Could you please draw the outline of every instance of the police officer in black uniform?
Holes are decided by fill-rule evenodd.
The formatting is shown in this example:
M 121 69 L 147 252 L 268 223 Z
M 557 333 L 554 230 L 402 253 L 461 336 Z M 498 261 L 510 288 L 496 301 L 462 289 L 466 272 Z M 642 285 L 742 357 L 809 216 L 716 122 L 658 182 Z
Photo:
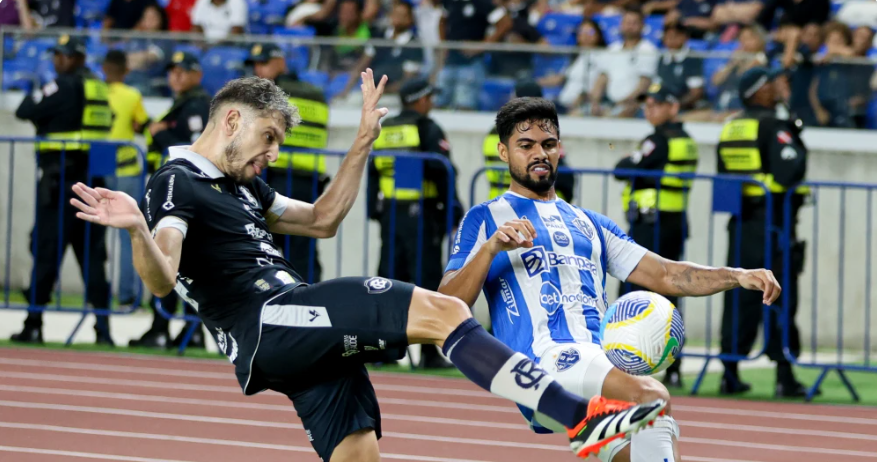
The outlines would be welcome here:
M 302 123 L 293 130 L 283 143 L 284 147 L 276 161 L 272 162 L 266 176 L 267 183 L 282 195 L 312 204 L 323 192 L 330 179 L 326 172 L 325 156 L 302 152 L 295 153 L 293 148 L 326 149 L 328 145 L 328 125 L 329 109 L 323 92 L 320 88 L 300 80 L 295 72 L 288 70 L 283 51 L 275 43 L 255 44 L 251 50 L 247 63 L 252 65 L 255 76 L 273 81 L 288 94 L 290 103 L 298 108 Z M 322 268 L 315 239 L 300 236 L 278 235 L 273 236 L 286 257 L 309 282 L 319 282 L 322 278 Z
M 498 146 L 500 140 L 496 128 L 494 126 L 483 141 L 482 150 L 486 167 L 500 167 L 505 170 L 487 170 L 485 174 L 489 182 L 489 199 L 494 199 L 507 191 L 511 183 L 511 176 L 508 170 L 508 164 L 499 159 Z M 568 172 L 558 172 L 555 186 L 556 194 L 565 201 L 570 202 L 574 201 L 575 175 Z M 532 80 L 521 80 L 516 83 L 514 97 L 543 97 L 543 92 L 538 83 Z M 557 167 L 562 168 L 567 167 L 564 154 L 562 151 Z
M 109 105 L 107 85 L 85 68 L 86 46 L 81 38 L 62 35 L 54 48 L 53 62 L 57 75 L 56 79 L 41 87 L 42 98 L 38 103 L 31 95 L 31 88 L 26 88 L 25 97 L 16 112 L 16 117 L 34 122 L 37 136 L 50 140 L 38 143 L 38 164 L 41 174 L 38 184 L 36 222 L 30 238 L 36 241 L 32 286 L 23 293 L 31 305 L 43 306 L 49 303 L 59 272 L 58 254 L 63 254 L 68 245 L 72 245 L 86 281 L 88 301 L 95 308 L 110 309 L 109 287 L 104 268 L 107 258 L 105 243 L 105 228 L 92 225 L 89 234 L 88 275 L 85 274 L 85 256 L 86 224 L 75 218 L 75 208 L 68 203 L 70 187 L 77 182 L 87 182 L 89 155 L 88 143 L 51 141 L 51 139 L 66 140 L 98 140 L 107 138 L 111 129 L 113 115 Z M 30 312 L 21 332 L 12 336 L 13 341 L 42 343 L 42 312 Z M 107 316 L 98 316 L 95 325 L 97 344 L 113 345 Z M 63 207 L 63 224 L 58 223 L 59 207 Z M 94 178 L 93 185 L 103 186 L 101 178 Z M 59 252 L 59 232 L 63 238 Z M 61 205 L 62 190 L 65 197 Z
M 746 111 L 724 125 L 717 148 L 719 173 L 747 175 L 767 186 L 767 194 L 760 185 L 748 184 L 742 187 L 742 209 L 740 218 L 733 216 L 728 224 L 729 238 L 728 262 L 736 264 L 737 242 L 741 242 L 739 266 L 743 268 L 757 268 L 765 265 L 765 238 L 767 219 L 771 219 L 772 252 L 770 266 L 778 281 L 783 281 L 782 247 L 777 230 L 782 229 L 784 217 L 784 198 L 788 189 L 803 181 L 806 173 L 808 152 L 799 134 L 801 124 L 775 117 L 776 95 L 775 74 L 766 68 L 757 67 L 744 72 L 738 89 Z M 748 291 L 736 290 L 739 302 L 737 316 L 737 342 L 733 342 L 734 327 L 733 292 L 725 292 L 721 345 L 723 353 L 749 354 L 756 338 L 762 318 L 762 298 Z M 781 320 L 778 311 L 771 309 L 771 329 L 766 353 L 777 365 L 776 397 L 799 397 L 805 395 L 805 389 L 794 377 L 791 365 L 783 355 Z M 798 277 L 803 268 L 803 246 L 793 231 L 791 244 L 792 263 L 790 284 L 782 289 L 789 294 L 790 350 L 796 357 L 800 350 L 799 332 L 794 321 L 797 309 L 798 289 Z M 724 394 L 742 393 L 751 389 L 750 385 L 740 380 L 736 362 L 726 361 L 720 392 Z M 793 196 L 791 213 L 794 224 L 807 193 L 806 188 L 798 188 Z M 768 217 L 766 203 L 768 193 L 772 199 L 772 216 Z M 738 225 L 742 228 L 738 237 Z
M 677 261 L 681 260 L 688 228 L 687 219 L 688 192 L 692 181 L 673 177 L 656 178 L 640 177 L 627 177 L 616 173 L 615 178 L 627 180 L 622 199 L 622 205 L 630 224 L 630 236 L 640 245 L 666 258 Z M 656 130 L 641 142 L 637 151 L 618 162 L 615 169 L 634 170 L 645 170 L 671 174 L 694 173 L 697 167 L 698 155 L 697 145 L 684 130 L 681 122 L 676 120 L 680 106 L 678 89 L 657 83 L 651 85 L 644 97 L 646 119 Z M 682 360 L 678 359 L 667 369 L 664 379 L 665 386 L 682 387 L 680 369 Z M 621 283 L 619 296 L 635 291 L 646 289 L 631 283 Z M 678 297 L 667 297 L 675 306 L 678 302 Z
M 173 105 L 163 116 L 147 125 L 146 135 L 149 146 L 147 161 L 149 174 L 154 174 L 167 159 L 169 148 L 173 146 L 189 145 L 200 136 L 208 120 L 211 96 L 201 87 L 202 72 L 198 57 L 186 52 L 176 52 L 167 65 L 169 85 L 175 95 Z M 189 325 L 171 342 L 169 338 L 169 320 L 155 312 L 152 326 L 141 338 L 130 341 L 128 346 L 159 348 L 179 346 Z M 161 301 L 163 309 L 171 314 L 176 313 L 179 300 L 173 292 Z M 187 346 L 198 348 L 204 348 L 204 338 L 201 328 L 196 328 Z M 184 312 L 188 315 L 196 315 L 195 309 L 184 302 Z M 149 304 L 155 309 L 155 297 Z
M 368 198 L 369 217 L 380 221 L 382 243 L 379 276 L 410 282 L 430 290 L 436 290 L 442 280 L 444 255 L 442 248 L 448 228 L 447 219 L 448 207 L 453 207 L 453 226 L 462 218 L 462 206 L 456 197 L 455 184 L 450 184 L 445 166 L 437 161 L 425 161 L 423 165 L 423 181 L 421 190 L 396 187 L 394 178 L 397 159 L 390 156 L 376 156 L 369 165 Z M 432 97 L 435 90 L 425 79 L 414 79 L 404 82 L 400 90 L 403 109 L 397 116 L 386 119 L 382 124 L 383 129 L 374 146 L 375 150 L 392 150 L 434 153 L 450 158 L 450 145 L 441 127 L 428 116 L 433 106 Z M 441 355 L 435 346 L 423 345 L 420 364 L 426 368 L 453 367 Z M 418 240 L 421 225 L 422 229 L 420 256 L 420 279 L 417 281 Z M 449 187 L 454 189 L 454 204 L 447 204 Z M 396 206 L 392 211 L 392 203 L 395 198 Z

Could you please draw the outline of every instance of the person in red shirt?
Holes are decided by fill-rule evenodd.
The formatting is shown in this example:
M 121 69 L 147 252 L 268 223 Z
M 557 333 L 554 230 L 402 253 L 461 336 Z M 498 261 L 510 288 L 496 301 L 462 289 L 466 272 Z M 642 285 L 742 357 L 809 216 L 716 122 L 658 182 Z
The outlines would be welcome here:
M 172 31 L 187 32 L 191 31 L 192 26 L 191 21 L 191 12 L 197 0 L 170 0 L 166 8 L 169 19 L 169 30 Z

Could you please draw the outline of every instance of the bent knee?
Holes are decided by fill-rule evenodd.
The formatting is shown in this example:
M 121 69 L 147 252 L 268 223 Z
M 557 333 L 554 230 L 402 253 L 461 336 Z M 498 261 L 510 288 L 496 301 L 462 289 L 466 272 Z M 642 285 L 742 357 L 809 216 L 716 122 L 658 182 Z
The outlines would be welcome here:
M 657 380 L 651 377 L 644 377 L 639 381 L 639 385 L 634 395 L 633 401 L 637 403 L 645 403 L 660 399 L 667 403 L 665 410 L 665 414 L 669 415 L 671 411 L 671 396 L 665 386 Z
M 419 288 L 415 290 L 415 295 L 409 315 L 409 337 L 412 341 L 421 340 L 440 344 L 462 323 L 472 317 L 471 310 L 465 302 L 457 298 Z

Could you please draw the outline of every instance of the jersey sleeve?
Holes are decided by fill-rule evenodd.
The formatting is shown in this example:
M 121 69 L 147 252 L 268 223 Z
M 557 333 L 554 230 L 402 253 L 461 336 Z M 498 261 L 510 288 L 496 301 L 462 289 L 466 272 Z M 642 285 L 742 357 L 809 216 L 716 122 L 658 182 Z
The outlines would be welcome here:
M 192 181 L 186 173 L 177 169 L 170 168 L 158 173 L 151 178 L 147 186 L 147 192 L 141 205 L 149 227 L 152 231 L 153 235 L 163 228 L 174 228 L 182 232 L 186 236 L 190 222 L 195 218 L 197 207 Z
M 270 222 L 280 217 L 285 211 L 288 205 L 288 199 L 282 195 L 278 193 L 264 181 L 260 177 L 256 177 L 253 182 L 252 186 L 263 208 L 262 212 L 266 219 Z
M 605 238 L 605 246 L 604 250 L 606 257 L 608 273 L 615 277 L 621 281 L 624 282 L 633 271 L 647 252 L 648 250 L 638 244 L 618 227 L 616 223 L 607 217 L 599 214 L 594 213 L 596 220 L 596 225 L 601 227 L 601 231 Z
M 474 207 L 467 212 L 463 218 L 457 233 L 451 255 L 445 271 L 455 271 L 460 269 L 474 257 L 480 249 L 487 241 L 486 207 L 482 204 Z

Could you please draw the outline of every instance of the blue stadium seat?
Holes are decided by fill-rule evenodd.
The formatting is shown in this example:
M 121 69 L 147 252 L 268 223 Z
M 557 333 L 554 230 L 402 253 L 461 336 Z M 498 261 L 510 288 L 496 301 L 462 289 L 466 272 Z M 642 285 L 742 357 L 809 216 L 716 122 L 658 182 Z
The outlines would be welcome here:
M 663 16 L 655 15 L 650 15 L 644 19 L 643 37 L 658 47 L 660 48 L 663 34 Z
M 48 53 L 49 49 L 55 46 L 56 40 L 49 38 L 45 38 L 43 39 L 35 39 L 26 41 L 19 49 L 15 56 L 17 59 L 26 60 L 33 63 L 34 68 L 37 62 L 44 60 L 52 60 Z
M 283 49 L 286 55 L 287 62 L 287 66 L 291 69 L 301 72 L 308 68 L 310 56 L 310 47 L 306 45 L 297 45 L 282 40 L 279 44 Z M 307 38 L 316 36 L 314 28 L 306 26 L 290 28 L 280 26 L 273 29 L 273 35 L 280 37 L 302 37 Z
M 876 99 L 872 93 L 872 97 L 868 104 L 867 110 L 866 121 L 866 128 L 871 129 L 877 129 L 877 97 Z
M 494 112 L 500 109 L 502 105 L 509 101 L 514 93 L 515 79 L 493 78 L 489 78 L 484 81 L 482 88 L 479 93 L 477 106 L 479 111 L 485 111 Z
M 343 91 L 348 83 L 350 78 L 350 74 L 345 73 L 341 73 L 332 78 L 328 85 L 324 88 L 324 92 L 327 100 L 331 100 L 333 98 L 338 94 Z M 355 87 L 353 88 L 357 89 L 360 87 Z
M 877 48 L 872 48 L 868 51 L 867 56 L 870 59 L 875 59 L 873 58 L 877 57 Z
M 556 101 L 557 98 L 562 90 L 563 86 L 561 85 L 551 87 L 543 87 L 543 97 L 551 101 Z
M 560 45 L 570 45 L 575 44 L 575 38 L 576 32 L 583 19 L 582 15 L 576 15 L 557 13 L 547 13 L 540 21 L 537 28 L 541 35 L 547 39 L 551 44 Z
M 703 68 L 705 83 L 706 93 L 709 99 L 715 102 L 720 90 L 712 84 L 712 76 L 728 62 L 729 57 L 712 57 L 703 59 Z M 726 54 L 737 49 L 740 46 L 738 42 L 717 43 L 712 49 L 712 51 L 722 52 Z
M 5 91 L 22 88 L 29 81 L 33 79 L 34 69 L 30 61 L 26 61 L 15 59 L 8 59 L 3 61 L 2 88 Z
M 250 50 L 231 47 L 215 47 L 206 52 L 201 59 L 204 76 L 202 83 L 204 87 L 209 93 L 213 94 L 217 91 L 228 81 L 242 76 L 244 67 L 244 61 L 248 56 Z
M 174 46 L 174 52 L 182 51 L 183 52 L 187 52 L 201 59 L 203 53 L 201 48 L 195 45 L 183 43 L 179 43 Z
M 592 18 L 599 26 L 603 34 L 605 40 L 607 44 L 610 44 L 621 40 L 620 33 L 620 28 L 622 16 L 618 15 L 605 16 L 603 15 L 594 15 Z
M 830 6 L 831 12 L 831 17 L 835 17 L 843 5 L 843 1 L 832 1 Z
M 550 55 L 537 55 L 539 54 L 533 56 L 533 77 L 537 79 L 548 75 L 552 75 L 562 72 L 565 67 L 569 65 L 570 61 L 570 57 L 567 56 L 554 54 Z
M 77 20 L 83 21 L 87 24 L 91 24 L 94 20 L 101 21 L 103 18 L 105 13 L 109 6 L 110 0 L 77 0 L 74 11 L 74 15 Z
M 693 51 L 697 51 L 702 52 L 708 51 L 710 48 L 710 44 L 708 41 L 700 39 L 689 39 L 687 43 L 688 47 Z
M 330 78 L 328 73 L 320 71 L 306 71 L 299 74 L 299 79 L 304 82 L 309 83 L 318 87 L 325 91 L 329 84 Z

